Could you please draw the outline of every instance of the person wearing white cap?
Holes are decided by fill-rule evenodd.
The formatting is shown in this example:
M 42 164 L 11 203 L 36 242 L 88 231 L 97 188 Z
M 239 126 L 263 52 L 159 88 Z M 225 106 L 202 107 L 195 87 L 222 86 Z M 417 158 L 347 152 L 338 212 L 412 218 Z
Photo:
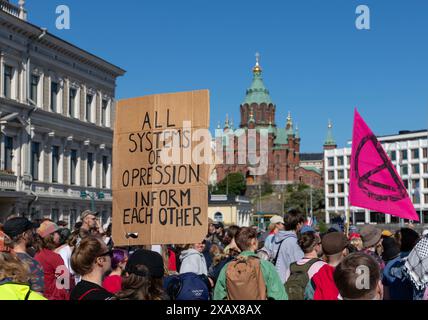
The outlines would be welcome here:
M 271 217 L 270 221 L 269 230 L 271 230 L 269 234 L 266 238 L 264 244 L 264 248 L 268 250 L 269 253 L 274 242 L 274 238 L 275 234 L 281 230 L 284 230 L 284 220 L 281 216 L 277 215 L 275 215 Z

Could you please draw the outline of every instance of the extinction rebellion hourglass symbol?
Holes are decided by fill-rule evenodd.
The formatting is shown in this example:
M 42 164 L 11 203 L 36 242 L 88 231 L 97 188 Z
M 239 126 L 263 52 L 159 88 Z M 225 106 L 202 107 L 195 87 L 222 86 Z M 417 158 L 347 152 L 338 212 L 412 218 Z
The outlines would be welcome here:
M 364 137 L 360 142 L 357 149 L 353 164 L 355 172 L 355 178 L 357 179 L 359 188 L 370 198 L 377 201 L 390 201 L 394 202 L 402 200 L 407 197 L 407 191 L 389 159 L 382 147 L 373 134 L 371 134 Z M 364 147 L 372 144 L 382 161 L 382 164 L 361 175 L 359 165 L 361 152 Z M 395 184 L 389 185 L 370 179 L 375 175 L 383 171 L 383 169 L 387 171 Z M 379 189 L 381 189 L 388 192 L 384 194 L 379 194 Z

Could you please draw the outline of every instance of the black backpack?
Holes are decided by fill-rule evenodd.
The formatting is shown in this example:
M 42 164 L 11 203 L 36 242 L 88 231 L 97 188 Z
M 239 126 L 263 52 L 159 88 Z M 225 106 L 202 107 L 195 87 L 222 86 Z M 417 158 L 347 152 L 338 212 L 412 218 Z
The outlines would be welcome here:
M 290 275 L 285 284 L 285 289 L 287 293 L 289 300 L 304 300 L 304 296 L 306 287 L 309 281 L 309 277 L 308 272 L 312 265 L 318 261 L 322 261 L 317 258 L 313 258 L 307 262 L 303 265 L 300 265 L 295 262 L 290 265 Z

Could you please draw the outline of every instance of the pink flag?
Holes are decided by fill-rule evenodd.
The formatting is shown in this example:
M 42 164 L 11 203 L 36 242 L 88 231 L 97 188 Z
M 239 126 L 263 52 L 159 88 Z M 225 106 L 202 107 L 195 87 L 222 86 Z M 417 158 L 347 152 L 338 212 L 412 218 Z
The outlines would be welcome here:
M 402 218 L 419 221 L 419 218 L 403 183 L 394 166 L 378 140 L 356 110 L 355 109 L 352 147 L 352 151 L 350 177 L 350 187 L 349 200 L 351 205 L 397 216 Z

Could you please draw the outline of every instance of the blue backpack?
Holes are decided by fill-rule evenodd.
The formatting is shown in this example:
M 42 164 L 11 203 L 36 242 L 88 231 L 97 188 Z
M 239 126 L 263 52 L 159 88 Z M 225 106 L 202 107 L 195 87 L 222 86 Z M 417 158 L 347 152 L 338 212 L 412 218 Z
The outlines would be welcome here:
M 165 278 L 163 286 L 166 293 L 167 293 L 171 300 L 210 300 L 210 295 L 209 288 L 210 286 L 208 278 L 206 275 L 199 275 L 190 272 L 182 274 L 169 276 Z

